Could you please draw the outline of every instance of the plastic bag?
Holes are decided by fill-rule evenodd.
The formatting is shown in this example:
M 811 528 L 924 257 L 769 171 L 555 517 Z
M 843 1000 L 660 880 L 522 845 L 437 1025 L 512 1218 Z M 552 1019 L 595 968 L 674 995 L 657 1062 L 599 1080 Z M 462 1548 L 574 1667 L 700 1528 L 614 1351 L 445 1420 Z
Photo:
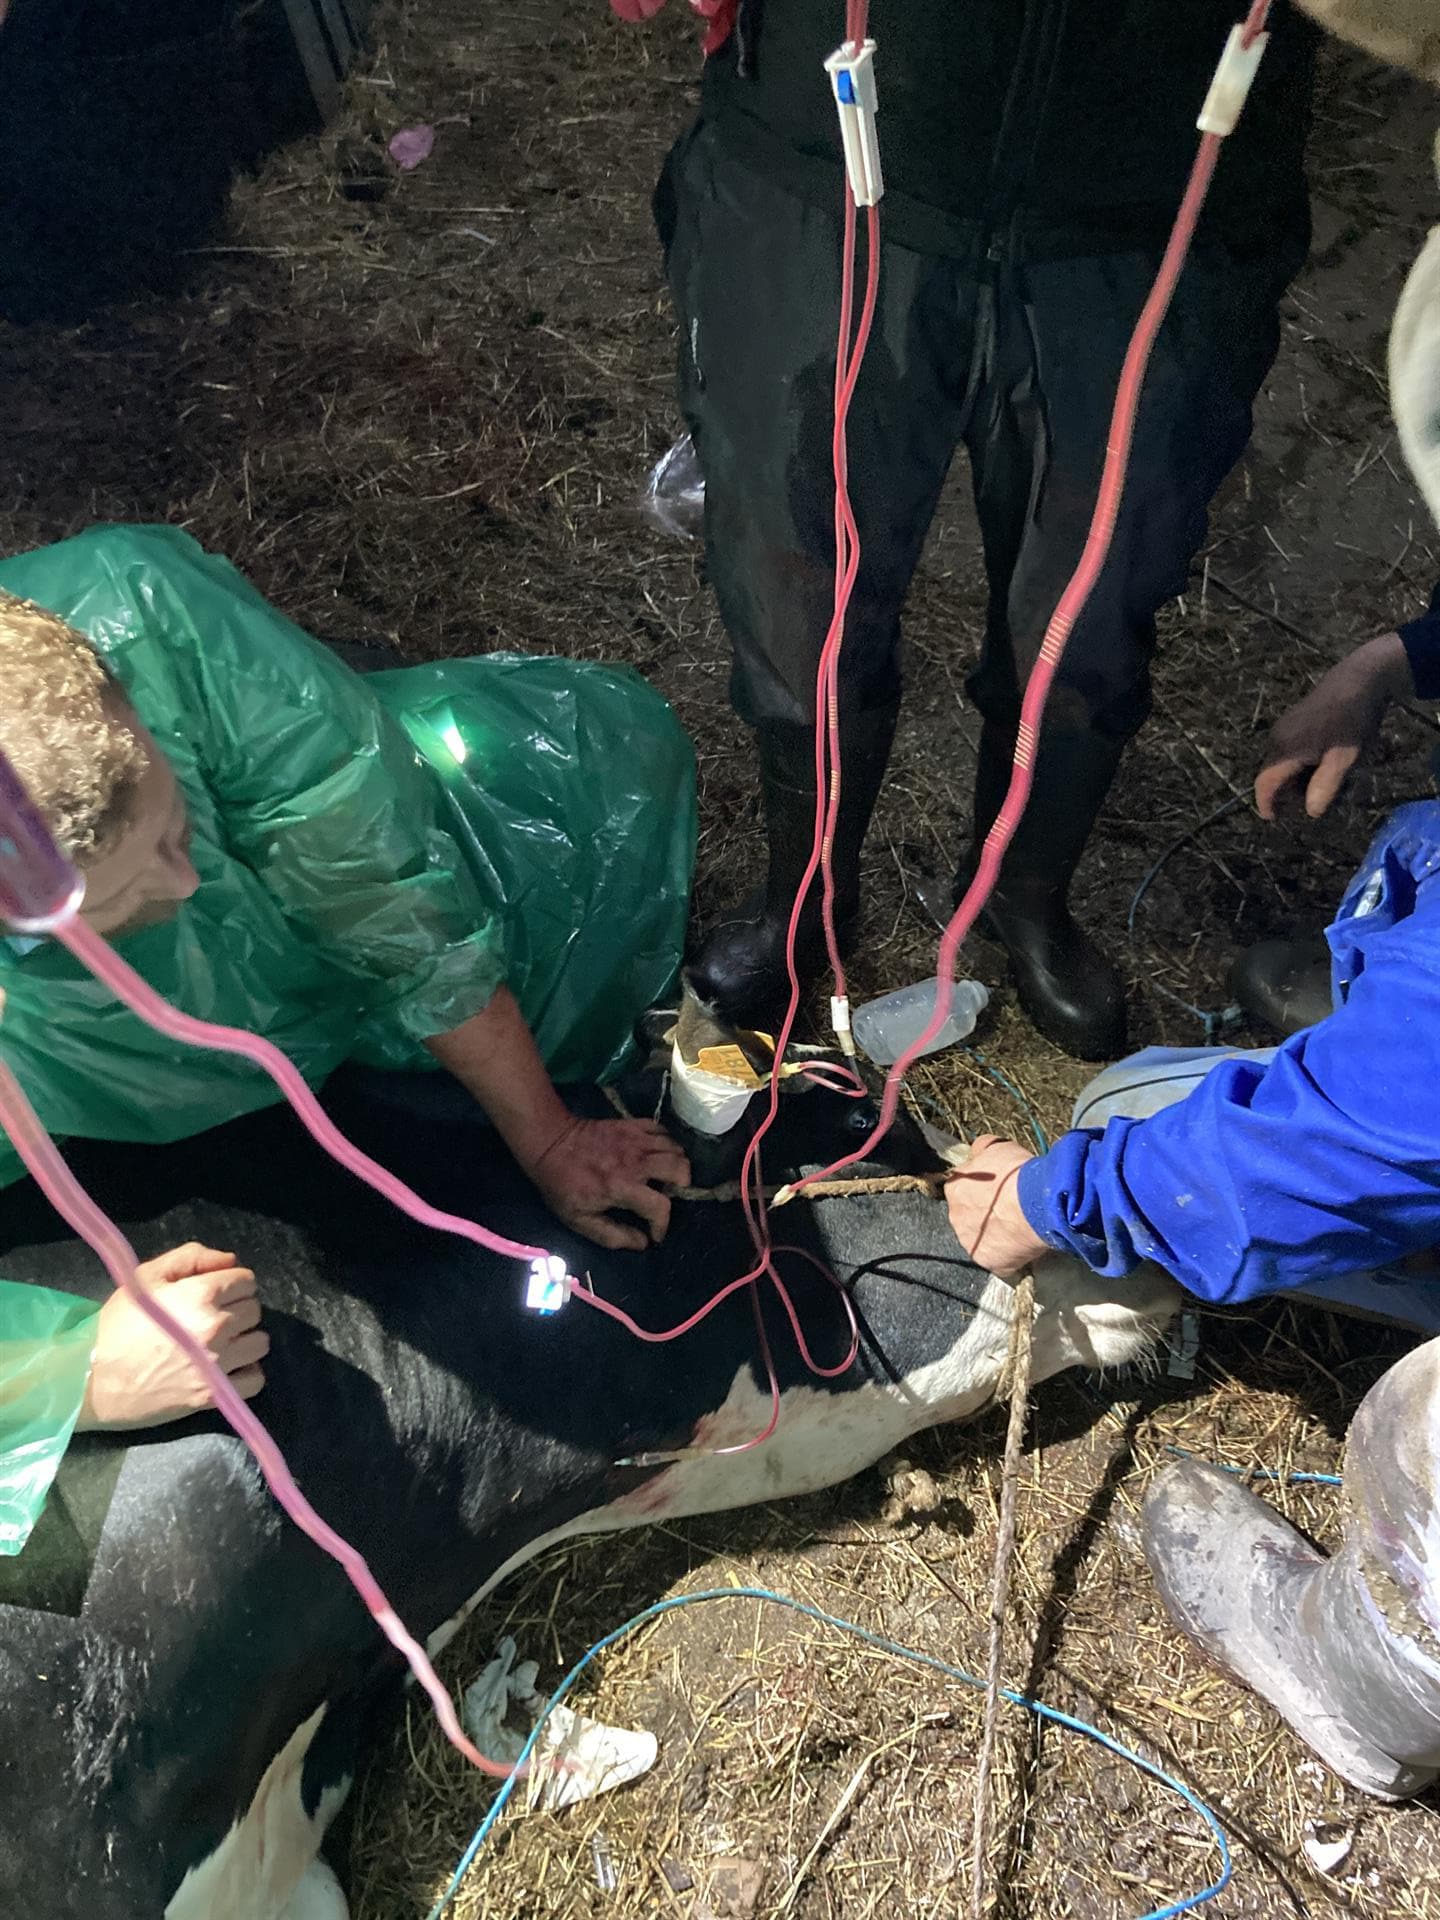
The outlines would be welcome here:
M 676 537 L 690 539 L 699 537 L 703 531 L 705 483 L 691 435 L 687 434 L 672 446 L 650 472 L 641 500 L 642 510 L 666 532 Z
M 230 565 L 172 527 L 100 527 L 58 545 L 0 561 L 0 587 L 50 608 L 92 639 L 168 758 L 185 795 L 200 889 L 163 923 L 121 936 L 117 947 L 157 991 L 193 1016 L 247 1028 L 273 1040 L 315 1087 L 346 1060 L 417 1071 L 435 1066 L 423 1042 L 481 1011 L 500 979 L 508 979 L 557 1079 L 587 1080 L 619 1070 L 637 1017 L 671 985 L 683 948 L 695 839 L 694 752 L 668 705 L 632 671 L 564 660 L 498 655 L 358 677 L 265 601 Z M 155 1143 L 186 1137 L 275 1102 L 273 1084 L 249 1063 L 162 1039 L 116 1002 L 56 943 L 6 940 L 0 928 L 0 988 L 8 994 L 3 1051 L 52 1134 Z M 20 1176 L 18 1157 L 0 1140 L 0 1185 Z
M 658 1756 L 658 1742 L 653 1734 L 609 1727 L 559 1705 L 551 1709 L 541 1734 L 528 1784 L 526 1811 L 556 1811 L 631 1783 L 652 1769 Z M 536 1690 L 538 1663 L 528 1661 L 516 1665 L 516 1644 L 508 1636 L 499 1643 L 496 1655 L 463 1696 L 462 1715 L 466 1731 L 486 1758 L 514 1767 L 524 1747 L 524 1738 L 505 1723 L 519 1710 L 534 1723 L 546 1704 Z
M 1081 1092 L 1072 1111 L 1072 1128 L 1104 1128 L 1112 1118 L 1147 1119 L 1188 1096 L 1220 1061 L 1245 1058 L 1261 1066 L 1274 1058 L 1277 1048 L 1251 1049 L 1214 1047 L 1180 1048 L 1156 1046 L 1143 1049 L 1098 1073 Z
M 89 1300 L 37 1286 L 0 1280 L 0 1555 L 19 1555 L 41 1514 L 81 1410 L 93 1355 L 98 1305 Z

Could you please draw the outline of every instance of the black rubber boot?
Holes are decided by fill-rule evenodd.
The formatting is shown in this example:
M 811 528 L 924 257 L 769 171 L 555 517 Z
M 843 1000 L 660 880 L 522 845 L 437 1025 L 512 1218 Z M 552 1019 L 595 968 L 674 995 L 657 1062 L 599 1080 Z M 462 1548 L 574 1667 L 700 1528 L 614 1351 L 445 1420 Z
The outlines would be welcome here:
M 1260 943 L 1241 954 L 1231 972 L 1231 988 L 1236 1000 L 1251 1021 L 1285 1038 L 1320 1022 L 1334 1010 L 1330 951 L 1322 936 L 1293 941 L 1272 940 Z
M 1427 1789 L 1440 1775 L 1440 1604 L 1437 1416 L 1440 1412 L 1440 1341 L 1432 1341 L 1404 1357 L 1367 1393 L 1348 1434 L 1344 1474 L 1345 1530 L 1342 1548 L 1328 1560 L 1272 1508 L 1215 1466 L 1187 1460 L 1160 1477 L 1143 1508 L 1146 1553 L 1168 1613 L 1215 1661 L 1268 1702 L 1333 1771 L 1363 1792 L 1394 1801 Z
M 768 843 L 767 884 L 717 924 L 688 971 L 689 985 L 701 1001 L 731 1023 L 752 1027 L 769 1025 L 782 1013 L 790 992 L 784 950 L 794 900 L 813 848 L 815 807 L 814 736 L 809 728 L 768 723 L 756 730 Z M 836 925 L 842 953 L 853 941 L 860 911 L 860 851 L 883 779 L 898 716 L 898 702 L 847 717 L 843 732 L 841 806 L 831 861 L 836 885 Z M 826 962 L 818 876 L 808 895 L 796 949 L 802 983 L 820 973 Z
M 1114 964 L 1073 919 L 1066 904 L 1070 882 L 1122 755 L 1124 745 L 1093 734 L 1046 734 L 1037 758 L 1031 796 L 1018 831 L 1003 859 L 999 882 L 979 923 L 981 930 L 1006 948 L 1020 1004 L 1038 1031 L 1075 1058 L 1112 1061 L 1125 1051 L 1126 1013 L 1123 982 Z M 974 844 L 956 882 L 956 902 L 969 884 L 981 844 L 1009 789 L 1014 737 L 997 723 L 984 723 L 976 778 Z

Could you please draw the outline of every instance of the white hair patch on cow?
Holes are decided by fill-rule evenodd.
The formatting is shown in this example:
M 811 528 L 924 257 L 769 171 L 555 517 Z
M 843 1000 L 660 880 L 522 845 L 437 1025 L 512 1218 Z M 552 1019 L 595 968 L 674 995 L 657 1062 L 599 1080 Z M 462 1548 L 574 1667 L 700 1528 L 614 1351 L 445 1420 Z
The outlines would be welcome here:
M 165 1909 L 164 1920 L 333 1920 L 345 1920 L 347 1908 L 337 1883 L 340 1907 L 317 1905 L 326 1892 L 324 1876 L 313 1873 L 322 1839 L 353 1784 L 348 1779 L 324 1790 L 313 1818 L 304 1808 L 301 1789 L 305 1759 L 327 1711 L 323 1705 L 301 1724 L 267 1769 L 244 1817 L 237 1821 L 215 1852 L 189 1873 Z M 311 1903 L 295 1909 L 292 1903 L 302 1897 Z M 303 1897 L 300 1891 L 308 1877 L 311 1883 Z
M 991 1276 L 961 1337 L 938 1359 L 895 1382 L 874 1380 L 842 1393 L 803 1385 L 784 1394 L 779 1430 L 754 1452 L 683 1460 L 605 1511 L 627 1513 L 632 1524 L 722 1510 L 818 1491 L 856 1475 L 912 1435 L 934 1426 L 974 1418 L 994 1402 L 1005 1369 L 1015 1292 L 1007 1282 Z M 1031 1380 L 1034 1385 L 1075 1365 L 1101 1371 L 1129 1364 L 1148 1354 L 1179 1306 L 1179 1290 L 1158 1268 L 1142 1268 L 1123 1283 L 1098 1278 L 1069 1256 L 1054 1255 L 1035 1267 L 1037 1309 L 1032 1342 Z M 692 1444 L 709 1450 L 739 1445 L 765 1429 L 771 1414 L 770 1394 L 748 1366 L 739 1371 L 724 1405 L 698 1427 Z
M 317 1857 L 305 1874 L 285 1910 L 281 1920 L 350 1920 L 348 1903 L 337 1878 L 324 1860 Z

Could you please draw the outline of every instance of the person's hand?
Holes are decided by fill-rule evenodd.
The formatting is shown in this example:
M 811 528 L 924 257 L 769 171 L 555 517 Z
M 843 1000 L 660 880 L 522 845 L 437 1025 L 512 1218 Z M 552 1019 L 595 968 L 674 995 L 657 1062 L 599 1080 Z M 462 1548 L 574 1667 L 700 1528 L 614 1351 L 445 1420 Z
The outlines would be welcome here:
M 1035 1156 L 1017 1143 L 983 1134 L 974 1141 L 968 1160 L 946 1183 L 946 1197 L 950 1223 L 963 1249 L 979 1268 L 1003 1277 L 1013 1277 L 1050 1249 L 1031 1228 L 1019 1204 L 1015 1182 L 1020 1168 Z
M 181 1352 L 125 1293 L 115 1292 L 100 1310 L 93 1364 L 78 1426 L 82 1430 L 139 1428 L 166 1424 L 213 1406 L 210 1389 Z M 260 1326 L 261 1314 L 254 1273 L 235 1264 L 235 1255 L 189 1243 L 137 1267 L 137 1279 L 216 1361 L 243 1399 L 253 1399 L 264 1386 L 262 1363 L 269 1350 L 269 1337 Z
M 1326 673 L 1319 683 L 1281 716 L 1270 733 L 1264 762 L 1254 785 L 1255 803 L 1263 820 L 1274 820 L 1276 800 L 1288 786 L 1305 778 L 1305 809 L 1312 819 L 1325 814 L 1360 756 L 1373 740 L 1389 706 L 1413 691 L 1408 660 L 1399 634 L 1391 632 L 1362 645 Z
M 574 1118 L 526 1170 L 555 1214 L 574 1229 L 607 1248 L 640 1250 L 648 1243 L 643 1231 L 612 1218 L 610 1209 L 623 1208 L 646 1222 L 652 1242 L 662 1242 L 669 1225 L 670 1202 L 654 1183 L 683 1187 L 690 1183 L 690 1167 L 684 1152 L 656 1122 L 643 1120 L 595 1120 Z

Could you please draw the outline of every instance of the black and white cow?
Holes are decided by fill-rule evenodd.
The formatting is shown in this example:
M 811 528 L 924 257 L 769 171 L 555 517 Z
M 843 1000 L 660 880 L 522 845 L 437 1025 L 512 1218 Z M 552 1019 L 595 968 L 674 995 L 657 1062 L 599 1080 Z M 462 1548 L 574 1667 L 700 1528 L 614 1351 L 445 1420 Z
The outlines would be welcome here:
M 793 1204 L 778 1216 L 784 1238 L 821 1256 L 848 1285 L 864 1332 L 862 1354 L 844 1378 L 825 1384 L 805 1372 L 773 1301 L 766 1308 L 784 1396 L 780 1431 L 756 1452 L 638 1471 L 614 1463 L 645 1450 L 732 1444 L 761 1430 L 770 1412 L 750 1304 L 739 1294 L 686 1340 L 650 1348 L 577 1301 L 549 1320 L 524 1309 L 520 1270 L 467 1244 L 418 1231 L 323 1159 L 284 1110 L 254 1117 L 174 1150 L 80 1149 L 75 1163 L 147 1257 L 189 1238 L 236 1250 L 257 1272 L 273 1344 L 260 1410 L 321 1513 L 359 1546 L 410 1626 L 437 1647 L 478 1600 L 539 1549 L 566 1537 L 813 1491 L 863 1469 L 918 1429 L 975 1415 L 994 1399 L 1006 1349 L 1011 1291 L 962 1260 L 940 1204 L 918 1192 Z M 314 1864 L 327 1825 L 348 1792 L 376 1714 L 399 1701 L 397 1663 L 339 1572 L 279 1515 L 244 1448 L 211 1416 L 145 1436 L 92 1436 L 75 1441 L 43 1524 L 19 1559 L 0 1563 L 0 1913 L 35 1920 L 344 1920 L 335 1885 Z M 432 1081 L 423 1119 L 405 1105 L 339 1116 L 427 1195 L 523 1241 L 549 1243 L 646 1324 L 673 1324 L 747 1266 L 750 1246 L 737 1204 L 680 1204 L 666 1245 L 642 1255 L 605 1253 L 559 1231 L 462 1100 Z M 1039 1271 L 1034 1375 L 1124 1363 L 1146 1349 L 1173 1309 L 1175 1292 L 1163 1277 L 1113 1286 L 1059 1259 Z M 26 1188 L 5 1195 L 0 1272 L 99 1296 L 99 1268 Z M 830 1161 L 874 1121 L 870 1108 L 815 1088 L 785 1097 L 769 1178 Z M 805 1261 L 789 1262 L 794 1294 L 818 1360 L 835 1362 L 849 1337 L 832 1288 Z M 892 1172 L 935 1165 L 919 1136 L 899 1130 L 883 1157 Z

